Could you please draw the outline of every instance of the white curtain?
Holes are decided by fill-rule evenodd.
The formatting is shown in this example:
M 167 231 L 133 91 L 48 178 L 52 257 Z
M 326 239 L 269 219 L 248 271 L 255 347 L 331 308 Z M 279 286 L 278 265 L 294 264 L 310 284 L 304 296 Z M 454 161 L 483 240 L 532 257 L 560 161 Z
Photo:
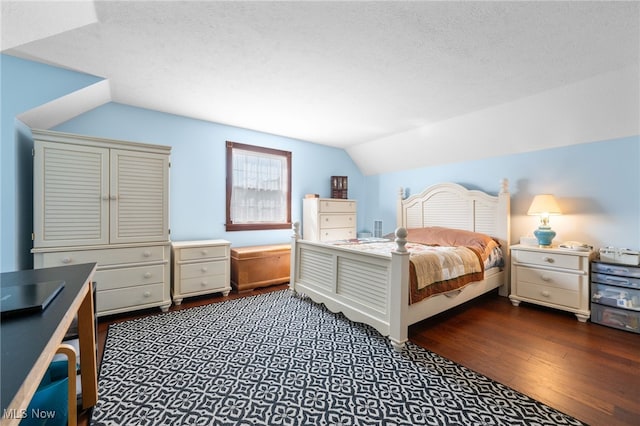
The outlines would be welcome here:
M 287 219 L 287 211 L 286 192 L 288 187 L 287 176 L 287 159 L 281 156 L 242 150 L 233 149 L 233 183 L 231 201 L 231 219 L 234 224 L 251 223 L 285 223 Z

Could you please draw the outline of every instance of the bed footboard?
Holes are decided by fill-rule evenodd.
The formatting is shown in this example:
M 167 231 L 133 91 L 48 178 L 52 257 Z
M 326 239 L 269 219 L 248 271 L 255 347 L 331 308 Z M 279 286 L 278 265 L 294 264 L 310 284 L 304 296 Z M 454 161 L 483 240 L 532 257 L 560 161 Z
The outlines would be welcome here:
M 409 290 L 407 285 L 400 285 L 409 281 L 409 254 L 405 248 L 407 234 L 405 228 L 399 228 L 396 234 L 396 248 L 390 257 L 372 253 L 359 253 L 319 243 L 299 239 L 299 224 L 295 223 L 291 247 L 291 258 L 290 291 L 304 293 L 315 302 L 324 304 L 330 311 L 342 313 L 351 320 L 367 324 L 373 327 L 384 336 L 388 336 L 395 349 L 401 350 L 408 338 L 408 328 L 407 317 Z

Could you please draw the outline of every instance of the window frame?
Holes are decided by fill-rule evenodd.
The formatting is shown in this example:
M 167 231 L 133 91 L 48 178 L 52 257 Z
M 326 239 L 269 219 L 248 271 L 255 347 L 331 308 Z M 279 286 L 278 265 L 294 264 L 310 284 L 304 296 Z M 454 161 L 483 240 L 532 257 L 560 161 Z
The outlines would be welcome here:
M 226 141 L 226 221 L 225 226 L 227 231 L 269 230 L 287 229 L 291 229 L 291 193 L 292 157 L 291 152 L 264 147 L 251 145 L 230 141 Z M 231 205 L 233 186 L 233 148 L 241 150 L 265 154 L 280 156 L 286 158 L 287 170 L 286 205 L 286 222 L 278 223 L 246 223 L 236 224 L 231 221 Z

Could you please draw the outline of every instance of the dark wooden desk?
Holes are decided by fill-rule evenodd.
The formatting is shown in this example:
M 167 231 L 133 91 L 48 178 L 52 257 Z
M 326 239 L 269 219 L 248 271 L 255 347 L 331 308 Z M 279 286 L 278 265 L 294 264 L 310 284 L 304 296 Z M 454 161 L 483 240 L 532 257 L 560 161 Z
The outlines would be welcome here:
M 43 312 L 3 319 L 0 325 L 1 366 L 0 397 L 2 412 L 1 425 L 20 424 L 19 414 L 26 409 L 49 365 L 77 313 L 78 317 L 78 326 L 83 408 L 89 408 L 97 403 L 97 379 L 94 312 L 92 290 L 92 282 L 96 267 L 95 263 L 20 271 L 0 274 L 0 287 L 52 280 L 65 280 L 65 287 Z

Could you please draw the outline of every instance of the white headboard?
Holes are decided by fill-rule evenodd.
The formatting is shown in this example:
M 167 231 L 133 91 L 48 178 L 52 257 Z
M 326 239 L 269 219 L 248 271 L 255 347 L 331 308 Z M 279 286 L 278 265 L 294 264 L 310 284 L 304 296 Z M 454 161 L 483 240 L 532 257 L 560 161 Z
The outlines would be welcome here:
M 398 216 L 397 223 L 398 227 L 411 228 L 418 228 L 432 226 L 439 226 L 466 230 L 483 233 L 498 239 L 503 248 L 509 249 L 510 241 L 510 198 L 507 179 L 502 179 L 498 196 L 493 196 L 478 190 L 469 190 L 458 184 L 452 183 L 443 183 L 434 185 L 417 194 L 404 199 L 404 190 L 400 189 L 398 200 Z

